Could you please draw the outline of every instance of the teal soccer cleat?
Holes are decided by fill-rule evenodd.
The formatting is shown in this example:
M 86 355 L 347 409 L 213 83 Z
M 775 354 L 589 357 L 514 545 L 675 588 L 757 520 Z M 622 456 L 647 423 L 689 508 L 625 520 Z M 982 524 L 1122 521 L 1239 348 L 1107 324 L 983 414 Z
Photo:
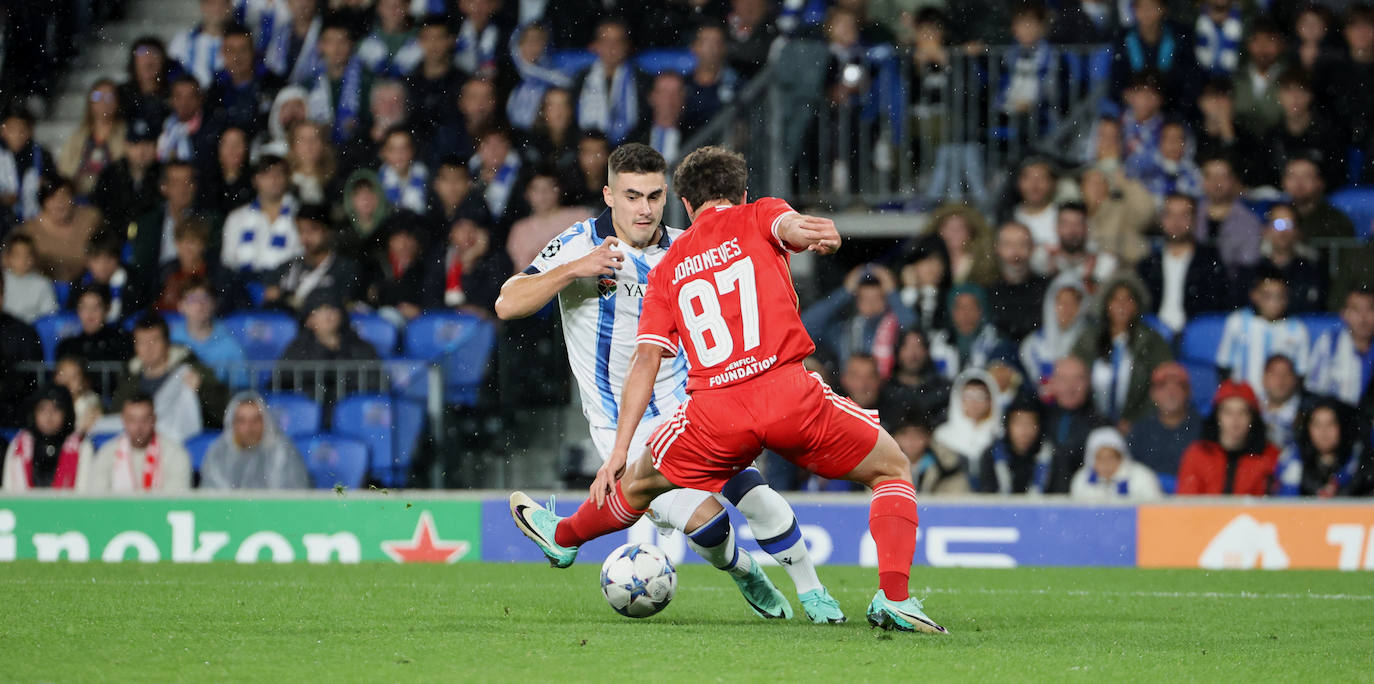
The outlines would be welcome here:
M 893 630 L 909 632 L 917 631 L 936 634 L 948 634 L 947 630 L 934 622 L 924 613 L 922 603 L 912 596 L 903 601 L 890 601 L 881 590 L 875 596 L 867 611 L 868 622 L 874 627 L 879 627 L 885 630 Z
M 752 566 L 748 575 L 742 578 L 733 578 L 753 611 L 759 616 L 766 619 L 792 619 L 794 612 L 786 598 L 773 584 L 764 572 L 758 561 L 751 556 Z M 740 553 L 748 553 L 741 548 Z
M 831 624 L 844 623 L 846 619 L 837 601 L 822 587 L 799 595 L 805 614 L 813 623 L 822 624 Z
M 555 543 L 555 531 L 560 518 L 551 511 L 538 504 L 522 492 L 517 491 L 510 495 L 510 513 L 518 529 L 539 547 L 554 568 L 567 568 L 575 561 L 578 551 L 578 547 L 565 547 Z

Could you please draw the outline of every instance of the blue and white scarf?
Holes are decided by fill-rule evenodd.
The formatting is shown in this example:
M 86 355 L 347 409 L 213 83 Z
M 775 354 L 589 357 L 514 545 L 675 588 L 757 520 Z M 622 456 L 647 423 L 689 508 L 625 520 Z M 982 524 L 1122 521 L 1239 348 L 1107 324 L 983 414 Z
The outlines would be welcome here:
M 1015 101 L 1026 101 L 1038 106 L 1054 96 L 1056 89 L 1056 75 L 1053 69 L 1056 54 L 1047 41 L 1042 39 L 1030 51 L 1016 43 L 1006 54 L 1001 87 L 998 98 L 998 107 L 1004 111 L 1011 111 Z
M 373 32 L 360 43 L 357 52 L 357 56 L 369 71 L 380 76 L 391 78 L 401 78 L 410 74 L 422 60 L 423 53 L 416 39 L 412 34 L 394 54 L 390 53 L 379 29 Z
M 1115 482 L 1115 491 L 1117 495 L 1124 497 L 1129 495 L 1129 479 L 1123 479 Z M 1100 482 L 1100 478 L 1095 470 L 1090 470 L 1088 474 L 1088 484 L 1096 485 Z
M 639 106 L 635 70 L 628 64 L 622 64 L 609 79 L 603 63 L 598 61 L 590 67 L 578 98 L 578 125 L 585 130 L 598 130 L 604 132 L 613 145 L 621 144 L 637 124 L 639 119 Z
M 518 43 L 523 30 L 514 32 L 509 42 L 511 59 L 522 80 L 510 94 L 507 104 L 507 117 L 512 125 L 521 129 L 529 129 L 537 118 L 544 94 L 550 87 L 569 88 L 570 80 L 565 74 L 544 64 L 547 60 L 547 55 L 541 55 L 539 62 L 530 62 L 523 59 L 518 49 Z
M 499 217 L 504 214 L 515 183 L 518 179 L 521 166 L 520 157 L 513 149 L 507 155 L 501 167 L 484 189 L 483 193 L 487 206 L 493 217 Z M 474 155 L 469 162 L 469 168 L 475 177 L 480 175 L 482 161 L 479 155 Z
M 428 171 L 424 164 L 417 162 L 412 162 L 404 179 L 392 166 L 384 165 L 379 173 L 384 195 L 393 206 L 410 210 L 420 214 L 426 212 L 428 205 Z
M 159 161 L 165 162 L 174 160 L 179 161 L 193 161 L 195 156 L 195 149 L 191 142 L 192 126 L 198 129 L 203 119 L 203 113 L 199 113 L 195 118 L 188 122 L 183 122 L 174 114 L 169 116 L 164 122 L 162 131 L 157 142 L 157 154 Z
M 1195 53 L 1198 64 L 1205 71 L 1214 75 L 1229 75 L 1235 71 L 1239 62 L 1240 45 L 1244 34 L 1243 22 L 1238 8 L 1234 8 L 1219 25 L 1205 12 L 1199 14 L 1195 27 Z
M 320 70 L 320 59 L 316 48 L 323 21 L 317 16 L 312 21 L 294 63 L 291 62 L 291 45 L 294 34 L 293 26 L 288 22 L 272 34 L 269 45 L 263 56 L 263 61 L 274 73 L 287 78 L 289 83 L 303 85 L 309 82 Z
M 1351 405 L 1359 405 L 1367 387 L 1374 378 L 1374 347 L 1362 354 L 1355 347 L 1349 328 L 1342 327 L 1338 332 L 1326 331 L 1313 346 L 1309 360 L 1310 370 L 1307 376 L 1307 388 L 1314 393 L 1332 396 Z
M 30 154 L 29 167 L 21 172 L 19 168 L 20 155 L 9 152 L 0 146 L 0 194 L 13 194 L 18 198 L 13 208 L 16 220 L 21 223 L 37 215 L 41 209 L 38 199 L 38 191 L 44 171 L 43 166 L 43 154 L 37 142 L 30 142 L 28 150 Z
M 286 0 L 237 0 L 235 10 L 235 20 L 246 27 L 253 33 L 255 41 L 255 54 L 265 55 L 278 30 L 289 29 L 292 17 Z
M 455 66 L 469 74 L 475 74 L 481 71 L 493 70 L 499 45 L 500 29 L 493 23 L 489 23 L 479 35 L 469 20 L 465 20 L 460 28 L 456 41 L 453 59 Z
M 213 80 L 214 74 L 223 67 L 221 51 L 222 37 L 204 33 L 202 26 L 198 25 L 193 28 L 177 36 L 172 42 L 168 50 L 169 56 L 181 63 L 184 69 L 196 78 L 202 87 L 209 87 Z
M 309 118 L 314 121 L 331 125 L 333 143 L 342 144 L 348 141 L 357 125 L 361 110 L 363 71 L 362 61 L 355 57 L 348 62 L 341 79 L 338 103 L 332 101 L 331 82 L 327 72 L 319 73 L 307 99 Z
M 993 459 L 993 468 L 996 476 L 998 492 L 1005 495 L 1012 493 L 1013 477 L 1010 465 L 1011 450 L 1006 439 L 1001 439 L 994 443 L 991 455 Z M 1048 478 L 1052 457 L 1052 451 L 1043 445 L 1037 450 L 1035 463 L 1031 480 L 1028 485 L 1026 494 L 1038 494 L 1043 493 Z

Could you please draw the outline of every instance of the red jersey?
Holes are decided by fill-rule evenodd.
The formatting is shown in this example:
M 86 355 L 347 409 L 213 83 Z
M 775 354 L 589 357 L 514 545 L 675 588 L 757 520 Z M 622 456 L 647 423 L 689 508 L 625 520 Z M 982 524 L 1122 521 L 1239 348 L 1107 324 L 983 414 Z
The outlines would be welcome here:
M 651 272 L 641 314 L 637 342 L 660 346 L 668 356 L 676 355 L 679 345 L 686 351 L 690 365 L 687 388 L 688 392 L 731 386 L 767 372 L 771 368 L 799 363 L 814 351 L 814 345 L 800 319 L 798 303 L 789 268 L 790 248 L 776 235 L 779 219 L 795 211 L 782 199 L 766 198 L 744 205 L 709 209 L 698 216 L 692 227 L 674 241 L 661 262 Z

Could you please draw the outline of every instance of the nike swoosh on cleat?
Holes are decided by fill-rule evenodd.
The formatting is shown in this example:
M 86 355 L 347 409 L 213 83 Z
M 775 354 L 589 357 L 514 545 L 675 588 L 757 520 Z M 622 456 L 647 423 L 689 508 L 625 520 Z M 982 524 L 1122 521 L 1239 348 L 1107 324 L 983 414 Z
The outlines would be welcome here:
M 776 614 L 769 613 L 769 612 L 756 604 L 746 596 L 746 602 L 758 613 L 767 619 L 783 619 L 784 615 L 780 613 Z

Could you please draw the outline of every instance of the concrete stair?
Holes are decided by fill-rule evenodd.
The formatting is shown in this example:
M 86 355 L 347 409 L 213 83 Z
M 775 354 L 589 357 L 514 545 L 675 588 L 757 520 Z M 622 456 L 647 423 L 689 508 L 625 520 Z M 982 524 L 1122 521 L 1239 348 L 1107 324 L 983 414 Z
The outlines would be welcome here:
M 195 24 L 199 19 L 199 4 L 197 0 L 134 0 L 122 21 L 105 25 L 86 37 L 79 56 L 61 78 L 55 94 L 50 103 L 48 115 L 37 123 L 35 137 L 55 155 L 70 134 L 78 127 L 83 116 L 86 93 L 91 83 L 102 77 L 109 77 L 120 83 L 125 78 L 129 46 L 140 37 L 151 34 L 169 43 L 176 34 Z

